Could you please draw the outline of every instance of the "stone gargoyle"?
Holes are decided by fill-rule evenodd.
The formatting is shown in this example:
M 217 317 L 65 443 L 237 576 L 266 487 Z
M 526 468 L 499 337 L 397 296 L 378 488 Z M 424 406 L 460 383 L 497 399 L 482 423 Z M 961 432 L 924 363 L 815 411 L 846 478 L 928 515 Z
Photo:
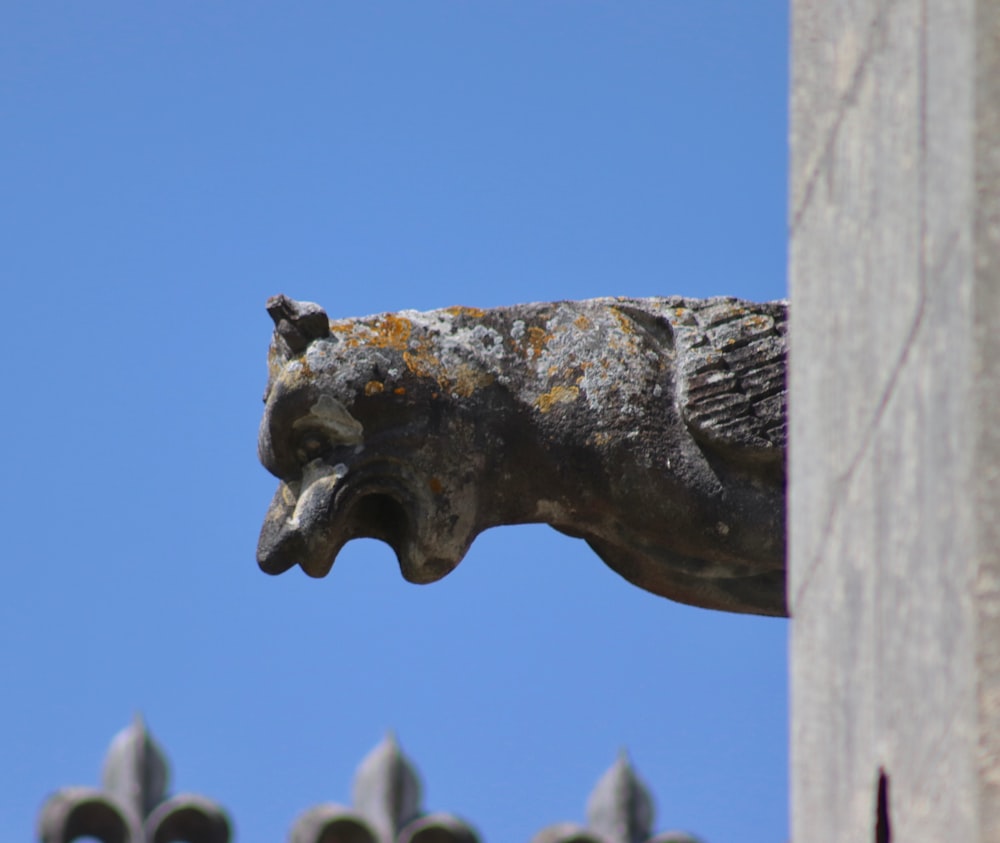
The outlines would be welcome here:
M 275 325 L 259 445 L 261 463 L 281 481 L 261 530 L 257 560 L 264 571 L 277 574 L 298 563 L 309 576 L 324 577 L 344 543 L 361 536 L 383 540 L 393 548 L 405 579 L 421 584 L 437 580 L 457 566 L 480 531 L 497 525 L 543 522 L 570 536 L 583 538 L 612 569 L 641 588 L 683 603 L 723 610 L 771 615 L 785 615 L 786 302 L 755 304 L 730 298 L 609 298 L 481 310 L 462 307 L 330 321 L 320 306 L 276 296 L 267 305 Z

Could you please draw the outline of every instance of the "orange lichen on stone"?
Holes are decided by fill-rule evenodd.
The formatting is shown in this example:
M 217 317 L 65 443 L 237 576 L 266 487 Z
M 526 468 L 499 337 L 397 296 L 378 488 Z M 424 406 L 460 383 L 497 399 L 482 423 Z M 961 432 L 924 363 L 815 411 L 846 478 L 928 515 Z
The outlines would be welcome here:
M 590 319 L 586 315 L 580 314 L 574 321 L 575 327 L 581 330 L 587 330 L 591 327 L 592 323 Z
M 445 312 L 453 316 L 459 316 L 464 315 L 476 319 L 481 318 L 485 315 L 485 311 L 478 308 L 462 306 L 454 306 L 445 308 Z
M 610 442 L 612 437 L 609 433 L 601 431 L 593 433 L 590 439 L 591 443 L 599 447 L 603 446 Z
M 406 394 L 406 389 L 403 387 L 397 387 L 393 390 L 394 394 L 401 396 Z
M 634 321 L 625 314 L 621 312 L 619 308 L 613 306 L 609 308 L 611 312 L 618 320 L 622 333 L 629 335 L 634 334 Z
M 382 347 L 397 350 L 405 349 L 413 328 L 412 323 L 409 319 L 392 314 L 388 314 L 383 317 L 376 318 L 372 323 L 371 328 L 375 336 L 368 342 L 376 347 Z
M 494 376 L 470 365 L 462 364 L 457 370 L 439 381 L 443 389 L 448 389 L 461 397 L 469 397 L 478 389 L 488 386 L 494 382 Z
M 369 396 L 383 392 L 385 387 L 383 383 L 379 381 L 373 380 L 366 383 L 364 390 L 365 395 Z
M 431 476 L 428 481 L 428 486 L 435 495 L 440 495 L 443 491 L 444 487 L 440 479 L 434 476 Z
M 436 378 L 442 367 L 440 361 L 435 355 L 431 354 L 426 343 L 422 343 L 412 350 L 404 351 L 403 356 L 404 361 L 411 372 L 419 377 Z
M 558 385 L 553 387 L 550 391 L 541 395 L 536 399 L 535 404 L 542 413 L 548 413 L 555 405 L 559 404 L 570 403 L 576 400 L 579 395 L 580 389 L 576 386 L 566 386 Z
M 772 326 L 774 320 L 769 316 L 762 314 L 753 314 L 745 317 L 745 323 L 754 327 L 760 330 L 766 330 Z
M 527 329 L 526 346 L 531 349 L 533 358 L 537 358 L 541 356 L 546 345 L 551 339 L 553 335 L 544 329 L 536 326 L 532 326 Z
M 351 320 L 343 321 L 330 321 L 330 328 L 331 334 L 340 335 L 342 340 L 348 347 L 353 348 L 358 346 L 364 340 L 355 335 L 362 332 L 366 326 Z
M 385 314 L 364 322 L 351 321 L 331 322 L 330 327 L 332 332 L 344 335 L 342 340 L 348 348 L 355 348 L 363 345 L 400 351 L 406 349 L 413 327 L 412 322 L 408 319 L 395 314 Z
M 433 379 L 443 392 L 455 394 L 461 397 L 470 397 L 477 389 L 493 383 L 494 376 L 473 365 L 462 363 L 450 367 L 431 351 L 435 348 L 428 339 L 422 339 L 403 353 L 403 359 L 410 371 L 418 377 Z

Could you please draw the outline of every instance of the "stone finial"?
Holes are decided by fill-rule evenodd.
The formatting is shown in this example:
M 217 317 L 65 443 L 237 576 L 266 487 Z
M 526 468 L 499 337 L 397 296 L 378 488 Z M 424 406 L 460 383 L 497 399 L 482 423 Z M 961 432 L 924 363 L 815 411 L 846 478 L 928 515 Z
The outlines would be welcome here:
M 402 752 L 393 734 L 389 733 L 380 744 L 363 759 L 356 772 L 352 789 L 352 797 L 355 808 L 367 817 L 387 837 L 394 837 L 402 827 L 419 815 L 422 798 L 420 781 L 412 763 Z
M 586 813 L 589 827 L 611 843 L 643 843 L 650 835 L 654 818 L 654 806 L 647 787 L 637 776 L 629 761 L 626 752 L 622 751 L 616 761 L 600 779 L 588 799 Z
M 141 717 L 137 716 L 134 722 L 113 739 L 105 759 L 102 789 L 83 787 L 62 788 L 49 798 L 40 810 L 38 832 L 41 843 L 66 843 L 84 837 L 94 838 L 105 843 L 161 843 L 168 840 L 183 840 L 189 843 L 228 843 L 231 835 L 230 823 L 224 810 L 212 801 L 194 794 L 183 794 L 167 798 L 169 766 L 165 756 L 148 731 Z
M 445 813 L 426 814 L 422 811 L 420 781 L 412 762 L 403 754 L 394 736 L 390 734 L 361 762 L 355 775 L 352 792 L 353 806 L 348 807 L 333 803 L 319 805 L 305 811 L 294 823 L 289 837 L 290 843 L 478 843 L 479 839 L 475 831 L 459 817 Z
M 701 843 L 698 838 L 682 832 L 673 831 L 652 835 L 655 812 L 652 798 L 647 787 L 638 777 L 624 750 L 615 762 L 598 781 L 587 802 L 586 812 L 587 826 L 565 822 L 546 827 L 533 838 L 531 843 Z
M 102 777 L 102 782 L 105 792 L 114 795 L 140 816 L 145 817 L 165 799 L 169 781 L 169 765 L 163 752 L 146 728 L 143 718 L 137 713 L 132 725 L 124 729 L 113 738 L 105 758 Z

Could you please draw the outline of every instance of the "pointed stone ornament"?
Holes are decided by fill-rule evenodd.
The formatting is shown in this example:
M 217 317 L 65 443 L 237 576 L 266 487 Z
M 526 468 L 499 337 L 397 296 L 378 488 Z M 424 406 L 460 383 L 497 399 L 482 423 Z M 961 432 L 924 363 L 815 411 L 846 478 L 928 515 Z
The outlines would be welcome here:
M 586 809 L 587 827 L 569 822 L 558 823 L 544 828 L 532 838 L 531 843 L 703 843 L 700 839 L 684 832 L 672 831 L 651 836 L 655 812 L 652 798 L 647 787 L 639 778 L 623 749 L 616 761 L 600 779 L 589 797 Z
M 132 724 L 121 731 L 113 738 L 105 759 L 102 777 L 102 783 L 105 791 L 114 794 L 138 815 L 145 818 L 165 797 L 169 781 L 169 767 L 164 754 L 147 730 L 141 715 L 137 714 Z
M 623 750 L 615 762 L 597 783 L 588 801 L 586 812 L 589 827 L 609 843 L 643 843 L 650 835 L 654 819 L 654 806 L 647 787 L 638 778 L 627 757 L 627 753 Z
M 390 731 L 383 740 L 359 765 L 354 779 L 352 793 L 354 806 L 372 822 L 386 839 L 393 839 L 401 828 L 419 815 L 422 798 L 420 781 L 411 762 L 402 752 L 394 735 Z
M 293 825 L 289 837 L 289 843 L 479 843 L 479 837 L 469 825 L 456 816 L 446 813 L 425 814 L 422 810 L 421 781 L 413 764 L 403 753 L 394 735 L 390 733 L 360 764 L 355 774 L 352 791 L 353 807 L 330 803 L 314 806 L 300 815 Z
M 113 739 L 105 759 L 103 774 L 103 788 L 73 787 L 60 789 L 45 802 L 39 816 L 38 835 L 42 843 L 66 843 L 86 836 L 107 843 L 230 843 L 231 829 L 227 815 L 216 803 L 195 794 L 181 794 L 167 799 L 169 767 L 166 757 L 147 730 L 142 718 L 137 716 L 134 722 Z

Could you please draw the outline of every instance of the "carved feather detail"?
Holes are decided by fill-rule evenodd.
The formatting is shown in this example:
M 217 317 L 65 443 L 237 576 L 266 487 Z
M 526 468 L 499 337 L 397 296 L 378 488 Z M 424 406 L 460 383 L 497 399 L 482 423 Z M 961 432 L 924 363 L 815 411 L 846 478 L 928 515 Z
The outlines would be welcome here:
M 678 402 L 684 419 L 696 439 L 716 448 L 756 451 L 763 458 L 783 459 L 787 435 L 786 408 L 786 352 L 787 304 L 783 302 L 755 304 L 728 298 L 687 301 L 671 309 L 669 319 L 674 329 L 678 380 Z

